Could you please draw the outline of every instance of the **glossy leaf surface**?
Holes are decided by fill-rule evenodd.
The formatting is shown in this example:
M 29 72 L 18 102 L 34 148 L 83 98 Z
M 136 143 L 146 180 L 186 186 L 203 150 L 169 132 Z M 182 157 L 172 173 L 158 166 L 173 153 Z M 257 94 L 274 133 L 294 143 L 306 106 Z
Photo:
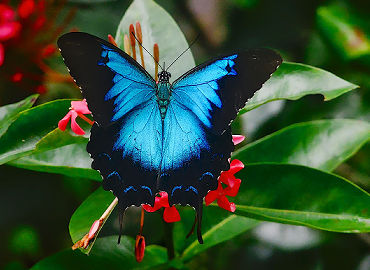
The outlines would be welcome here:
M 37 171 L 61 174 L 72 177 L 80 177 L 94 180 L 101 181 L 101 175 L 95 170 L 91 169 L 91 163 L 92 161 L 89 155 L 86 151 L 86 143 L 80 143 L 78 144 L 73 144 L 46 151 L 35 153 L 9 162 L 8 164 L 17 167 Z
M 330 100 L 339 96 L 358 87 L 357 86 L 342 79 L 327 71 L 307 65 L 296 63 L 284 62 L 263 86 L 247 103 L 240 113 L 244 113 L 270 101 L 283 99 L 296 100 L 306 95 L 313 94 L 319 94 L 323 95 L 325 100 Z
M 295 124 L 285 128 L 254 142 L 240 149 L 233 154 L 233 158 L 241 160 L 246 164 L 251 163 L 269 162 L 282 163 L 298 164 L 330 171 L 336 168 L 338 165 L 358 151 L 359 148 L 370 139 L 370 124 L 363 121 L 339 119 L 333 120 L 324 120 Z
M 318 229 L 339 232 L 370 232 L 370 197 L 368 193 L 345 179 L 335 175 L 303 166 L 282 164 L 252 164 L 247 166 L 237 175 L 243 180 L 238 195 L 235 199 L 237 206 L 236 214 L 258 219 L 298 225 L 302 225 Z
M 202 231 L 204 244 L 200 244 L 196 238 L 196 232 L 187 239 L 186 236 L 190 229 L 194 221 L 194 210 L 189 208 L 183 209 L 181 211 L 181 221 L 175 224 L 174 235 L 175 249 L 181 254 L 181 259 L 185 262 L 189 260 L 196 255 L 218 244 L 231 239 L 236 236 L 241 234 L 255 227 L 259 223 L 257 220 L 235 215 L 221 208 L 209 207 L 204 206 L 204 212 L 202 224 Z
M 70 106 L 70 100 L 55 100 L 21 112 L 18 117 L 9 127 L 4 135 L 0 139 L 0 165 L 9 161 L 31 153 L 35 149 L 38 142 L 45 136 L 56 128 L 60 119 L 67 113 Z
M 32 107 L 32 105 L 36 102 L 38 95 L 33 95 L 25 99 L 16 103 L 7 105 L 0 107 L 0 138 L 12 122 L 16 120 L 20 112 L 21 112 Z
M 99 270 L 104 269 L 149 269 L 167 262 L 167 254 L 165 248 L 153 245 L 147 247 L 145 251 L 145 258 L 142 263 L 137 263 L 134 254 L 134 240 L 128 237 L 122 237 L 120 245 L 117 245 L 117 235 L 103 238 L 97 240 L 93 250 L 88 257 L 77 250 L 74 251 L 70 249 L 59 252 L 42 260 L 32 267 L 31 270 L 62 269 L 74 269 L 78 270 L 83 269 Z

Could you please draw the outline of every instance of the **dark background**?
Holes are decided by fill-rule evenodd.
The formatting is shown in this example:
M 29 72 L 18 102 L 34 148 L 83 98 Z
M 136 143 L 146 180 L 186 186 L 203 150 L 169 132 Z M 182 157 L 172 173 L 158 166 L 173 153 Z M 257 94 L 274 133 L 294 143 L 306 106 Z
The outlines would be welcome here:
M 296 101 L 288 101 L 262 107 L 255 113 L 238 120 L 250 141 L 259 138 L 293 123 L 326 118 L 347 118 L 369 120 L 370 112 L 369 108 L 370 94 L 369 54 L 359 57 L 347 57 L 335 45 L 335 41 L 318 25 L 318 9 L 323 6 L 335 6 L 346 13 L 350 21 L 360 29 L 368 41 L 370 32 L 369 1 L 274 1 L 270 0 L 186 1 L 181 0 L 173 1 L 161 0 L 156 2 L 165 8 L 176 20 L 189 42 L 200 35 L 192 50 L 196 62 L 200 63 L 219 54 L 251 47 L 266 46 L 278 50 L 285 60 L 313 65 L 327 70 L 348 81 L 360 85 L 359 89 L 328 102 L 324 102 L 322 96 L 309 96 Z M 76 208 L 99 184 L 92 181 L 24 170 L 4 165 L 0 167 L 1 186 L 0 195 L 0 269 L 26 269 L 43 258 L 72 245 L 68 231 L 69 219 Z M 370 269 L 370 235 L 343 234 L 326 232 L 291 226 L 267 223 L 261 227 L 208 250 L 197 257 L 188 266 L 192 269 Z M 65 31 L 76 28 L 105 38 L 108 33 L 114 35 L 119 22 L 130 2 L 119 0 L 100 4 L 84 4 L 73 2 L 63 3 L 56 20 L 62 23 L 64 17 L 72 8 L 75 12 Z M 337 172 L 369 191 L 369 143 L 353 157 L 338 168 Z M 1 77 L 1 105 L 17 101 L 31 94 L 34 86 L 32 80 L 26 87 L 13 84 L 5 76 Z M 56 98 L 79 97 L 79 90 L 70 84 L 54 84 L 46 82 L 47 90 L 37 102 L 42 102 Z M 102 234 L 112 234 L 118 229 L 115 211 Z M 61 60 L 57 55 L 48 60 L 51 66 L 60 68 Z M 37 69 L 24 59 L 17 63 Z M 48 7 L 50 14 L 60 7 L 55 4 Z M 9 51 L 9 58 L 14 57 L 15 61 L 17 56 Z M 16 6 L 18 1 L 12 1 L 12 5 Z M 22 46 L 27 46 L 27 39 Z

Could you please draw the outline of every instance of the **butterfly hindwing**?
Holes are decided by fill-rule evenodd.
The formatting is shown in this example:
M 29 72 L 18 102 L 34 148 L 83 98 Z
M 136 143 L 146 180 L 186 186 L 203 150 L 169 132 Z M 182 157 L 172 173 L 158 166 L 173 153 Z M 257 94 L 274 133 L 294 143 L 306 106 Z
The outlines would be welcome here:
M 114 195 L 118 197 L 123 210 L 130 205 L 140 205 L 144 203 L 153 204 L 156 191 L 156 181 L 161 159 L 162 141 L 162 125 L 156 99 L 155 82 L 148 73 L 129 56 L 113 45 L 97 37 L 84 33 L 75 32 L 66 34 L 57 41 L 65 62 L 77 84 L 79 85 L 93 115 L 95 122 L 91 131 L 91 136 L 87 148 L 93 160 L 92 167 L 100 171 L 103 178 L 103 187 L 108 190 L 112 190 Z

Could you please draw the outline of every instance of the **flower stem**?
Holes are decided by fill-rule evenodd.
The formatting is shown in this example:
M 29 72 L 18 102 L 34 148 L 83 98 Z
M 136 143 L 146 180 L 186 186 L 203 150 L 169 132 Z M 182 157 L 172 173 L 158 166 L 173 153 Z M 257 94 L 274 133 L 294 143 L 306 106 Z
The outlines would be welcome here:
M 116 197 L 108 207 L 102 215 L 99 220 L 105 220 L 110 214 L 113 210 L 117 204 L 118 202 L 118 198 Z
M 143 207 L 141 207 L 141 213 L 140 224 L 140 228 L 139 235 L 142 235 L 143 228 L 144 222 L 144 216 L 145 212 Z
M 173 223 L 170 223 L 164 222 L 165 238 L 165 243 L 166 243 L 168 259 L 171 260 L 175 258 L 174 242 L 173 237 Z
M 82 114 L 78 114 L 79 117 L 84 120 L 91 125 L 95 124 L 93 123 L 95 122 L 91 120 Z

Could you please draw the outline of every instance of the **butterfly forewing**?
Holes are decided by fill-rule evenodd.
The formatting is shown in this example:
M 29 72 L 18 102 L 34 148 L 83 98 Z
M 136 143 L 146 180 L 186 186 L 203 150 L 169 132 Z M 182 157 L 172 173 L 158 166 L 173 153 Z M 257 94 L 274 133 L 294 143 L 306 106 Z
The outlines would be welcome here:
M 153 204 L 156 191 L 156 179 L 160 165 L 162 152 L 162 125 L 156 98 L 156 84 L 149 74 L 129 56 L 118 48 L 99 38 L 85 33 L 74 32 L 66 34 L 57 41 L 65 62 L 77 84 L 81 88 L 83 96 L 87 99 L 88 105 L 93 114 L 95 123 L 91 131 L 91 136 L 87 148 L 93 160 L 92 167 L 100 171 L 103 178 L 103 187 L 108 190 L 112 190 L 119 199 L 121 207 L 124 209 L 129 206 L 145 203 Z

